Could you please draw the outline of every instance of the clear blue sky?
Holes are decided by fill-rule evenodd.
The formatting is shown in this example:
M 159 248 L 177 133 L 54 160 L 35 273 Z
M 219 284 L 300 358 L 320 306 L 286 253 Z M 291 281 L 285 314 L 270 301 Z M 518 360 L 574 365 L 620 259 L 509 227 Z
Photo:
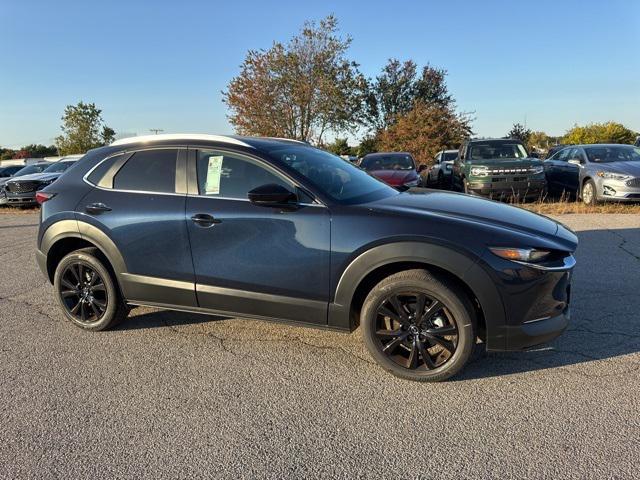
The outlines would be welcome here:
M 354 37 L 350 54 L 367 76 L 375 76 L 389 57 L 412 58 L 420 65 L 428 63 L 448 69 L 448 85 L 462 110 L 475 111 L 475 132 L 483 136 L 503 136 L 514 122 L 526 120 L 530 128 L 560 135 L 575 123 L 616 120 L 640 132 L 640 0 L 527 1 L 312 1 L 134 1 L 54 1 L 0 0 L 0 145 L 13 147 L 34 142 L 50 144 L 58 133 L 64 106 L 82 100 L 98 104 L 106 123 L 120 133 L 148 133 L 148 128 L 162 128 L 167 132 L 231 133 L 220 92 L 237 71 L 248 49 L 268 48 L 275 39 L 285 41 L 298 31 L 305 19 L 319 19 L 332 12 L 338 17 L 342 30 Z

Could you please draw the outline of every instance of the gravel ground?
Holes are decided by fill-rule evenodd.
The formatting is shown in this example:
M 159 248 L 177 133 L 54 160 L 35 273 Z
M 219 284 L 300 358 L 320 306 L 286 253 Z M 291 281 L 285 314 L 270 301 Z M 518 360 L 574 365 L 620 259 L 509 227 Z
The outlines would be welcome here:
M 122 478 L 199 477 L 222 478 L 344 477 L 389 478 L 639 478 L 640 457 L 640 313 L 640 215 L 565 215 L 560 220 L 580 233 L 580 245 L 573 289 L 573 319 L 569 331 L 546 347 L 525 353 L 487 354 L 479 350 L 462 375 L 445 384 L 420 384 L 395 379 L 373 364 L 363 347 L 359 330 L 350 335 L 248 320 L 201 316 L 139 308 L 117 331 L 86 333 L 64 321 L 54 304 L 51 287 L 43 279 L 33 259 L 37 215 L 0 215 L 0 476 L 4 478 Z

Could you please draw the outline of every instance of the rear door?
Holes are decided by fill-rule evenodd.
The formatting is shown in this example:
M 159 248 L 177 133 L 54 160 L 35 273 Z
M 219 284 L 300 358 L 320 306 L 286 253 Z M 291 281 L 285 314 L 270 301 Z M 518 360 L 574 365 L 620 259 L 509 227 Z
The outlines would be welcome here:
M 330 216 L 327 208 L 304 196 L 291 181 L 260 159 L 225 150 L 202 149 L 189 152 L 189 195 L 187 199 L 186 214 L 196 279 L 197 298 L 200 306 L 214 310 L 326 325 L 329 296 L 330 242 Z M 299 207 L 287 210 L 255 205 L 248 200 L 248 192 L 256 187 L 272 183 L 279 184 L 299 194 Z
M 126 271 L 121 277 L 127 300 L 144 303 L 163 304 L 192 307 L 197 305 L 195 294 L 194 275 L 186 223 L 184 217 L 186 198 L 186 151 L 175 148 L 157 148 L 131 152 L 110 158 L 101 164 L 88 176 L 88 180 L 97 186 L 77 206 L 78 219 L 96 226 L 110 237 L 123 257 L 126 265 Z

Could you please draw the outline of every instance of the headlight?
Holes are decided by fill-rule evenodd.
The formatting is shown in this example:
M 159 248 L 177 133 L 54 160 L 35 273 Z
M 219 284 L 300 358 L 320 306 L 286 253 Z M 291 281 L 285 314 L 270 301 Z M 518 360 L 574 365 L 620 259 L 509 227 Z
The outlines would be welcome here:
M 542 166 L 534 166 L 536 167 L 532 167 L 531 172 L 533 174 L 540 174 L 544 172 L 544 167 Z
M 450 164 L 446 164 L 445 167 L 446 170 L 450 170 L 452 169 L 452 165 Z
M 489 175 L 489 171 L 487 167 L 474 167 L 472 168 L 471 169 L 471 175 L 480 177 Z
M 490 251 L 500 257 L 509 260 L 525 262 L 536 262 L 542 260 L 551 254 L 551 251 L 532 249 L 533 248 L 526 249 L 518 248 L 490 247 Z
M 596 174 L 598 176 L 607 179 L 618 180 L 623 181 L 632 178 L 631 175 L 620 174 L 604 171 L 597 171 Z
M 418 186 L 419 182 L 418 179 L 415 179 L 404 184 L 405 187 L 414 187 Z

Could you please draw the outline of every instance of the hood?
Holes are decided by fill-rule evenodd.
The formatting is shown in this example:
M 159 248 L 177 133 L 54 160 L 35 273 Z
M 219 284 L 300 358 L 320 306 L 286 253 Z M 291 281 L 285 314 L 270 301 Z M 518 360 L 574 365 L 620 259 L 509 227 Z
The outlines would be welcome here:
M 590 165 L 593 169 L 598 170 L 615 173 L 630 175 L 636 177 L 640 177 L 640 161 L 619 161 L 621 162 L 599 163 L 591 163 Z
M 433 213 L 510 229 L 535 235 L 552 236 L 558 234 L 559 224 L 548 218 L 520 208 L 478 197 L 434 190 L 412 190 L 367 204 L 371 208 L 400 213 L 410 213 L 414 214 Z
M 54 173 L 37 173 L 26 175 L 11 179 L 9 179 L 12 183 L 16 182 L 14 183 L 25 181 L 38 181 L 45 182 L 57 179 L 63 172 L 58 172 Z
M 394 186 L 400 186 L 406 183 L 417 179 L 418 175 L 414 169 L 410 170 L 374 170 L 367 172 L 383 181 L 389 185 Z

